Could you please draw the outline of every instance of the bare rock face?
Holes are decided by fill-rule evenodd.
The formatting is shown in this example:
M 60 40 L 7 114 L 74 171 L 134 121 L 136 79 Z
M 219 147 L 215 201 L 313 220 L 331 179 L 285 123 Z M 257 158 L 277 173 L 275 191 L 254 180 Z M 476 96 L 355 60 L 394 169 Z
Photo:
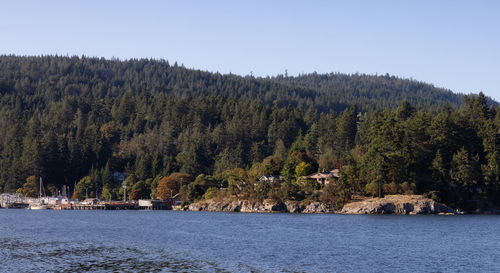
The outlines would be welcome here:
M 301 213 L 303 209 L 304 208 L 300 207 L 298 202 L 296 201 L 288 201 L 288 200 L 284 202 L 284 206 L 285 205 L 288 212 L 293 213 Z
M 288 212 L 287 206 L 283 202 L 279 202 L 271 200 L 265 200 L 262 202 L 254 202 L 246 200 L 226 200 L 218 201 L 210 200 L 206 200 L 191 204 L 183 209 L 193 211 L 208 211 L 231 212 Z
M 231 212 L 279 212 L 302 213 L 334 213 L 334 210 L 326 205 L 319 202 L 314 202 L 306 206 L 301 205 L 296 201 L 287 201 L 281 202 L 268 199 L 262 201 L 236 200 L 229 200 L 216 201 L 214 200 L 206 200 L 191 204 L 188 206 L 184 207 L 184 210 L 195 211 L 208 211 Z
M 239 201 L 217 202 L 215 202 L 211 200 L 206 200 L 208 201 L 203 201 L 191 204 L 183 209 L 193 211 L 216 211 L 231 212 L 240 211 L 241 207 L 241 202 Z
M 373 198 L 346 204 L 340 212 L 342 214 L 456 214 L 455 210 L 426 197 L 418 195 L 389 195 L 383 198 Z M 307 205 L 301 205 L 295 201 L 288 201 L 280 202 L 269 199 L 257 201 L 226 199 L 217 201 L 213 200 L 207 200 L 194 203 L 184 207 L 185 210 L 196 211 L 242 212 L 279 212 L 302 213 L 336 213 L 334 209 L 321 202 L 313 202 Z
M 302 213 L 334 213 L 335 211 L 331 208 L 323 203 L 317 202 L 313 202 L 304 207 Z
M 420 195 L 389 195 L 382 198 L 373 198 L 365 200 L 346 204 L 341 211 L 342 214 L 454 214 L 455 210 L 444 205 L 436 202 L 433 200 Z

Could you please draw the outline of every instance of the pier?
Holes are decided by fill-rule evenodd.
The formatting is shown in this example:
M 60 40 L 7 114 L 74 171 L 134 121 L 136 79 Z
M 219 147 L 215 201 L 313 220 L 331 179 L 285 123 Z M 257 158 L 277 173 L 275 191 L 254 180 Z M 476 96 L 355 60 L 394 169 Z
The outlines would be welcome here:
M 135 204 L 131 203 L 104 203 L 102 204 L 68 204 L 70 205 L 65 208 L 72 210 L 135 210 L 140 208 Z
M 73 204 L 62 204 L 55 207 L 54 209 L 59 210 L 171 210 L 172 208 L 170 203 L 157 200 L 144 200 L 144 202 L 132 202 L 134 203 L 124 202 L 100 203 L 96 204 L 83 204 L 79 203 Z
M 58 198 L 48 198 L 44 203 L 49 209 L 60 210 L 172 210 L 172 205 L 175 204 L 174 200 L 149 200 L 143 199 L 136 201 L 126 201 L 128 202 L 118 201 L 102 202 L 98 199 L 92 198 L 87 199 L 81 202 L 75 202 Z M 33 198 L 26 198 L 19 194 L 0 194 L 0 208 L 28 208 L 32 202 L 37 201 Z

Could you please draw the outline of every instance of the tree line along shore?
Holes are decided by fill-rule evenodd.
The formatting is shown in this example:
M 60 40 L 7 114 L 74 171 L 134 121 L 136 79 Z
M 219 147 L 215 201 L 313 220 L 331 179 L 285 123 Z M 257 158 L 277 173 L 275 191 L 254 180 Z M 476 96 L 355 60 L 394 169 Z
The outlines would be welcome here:
M 166 198 L 179 194 L 184 205 L 199 201 L 229 198 L 251 200 L 295 201 L 304 204 L 320 202 L 339 209 L 354 196 L 382 197 L 393 194 L 419 194 L 461 210 L 489 209 L 500 205 L 499 146 L 500 111 L 496 103 L 482 94 L 462 96 L 423 83 L 385 75 L 381 76 L 332 74 L 311 74 L 292 77 L 285 75 L 263 78 L 212 73 L 189 69 L 160 60 L 109 60 L 93 58 L 48 56 L 40 57 L 0 56 L 0 192 L 18 192 L 28 196 L 38 196 L 37 180 L 42 176 L 48 192 L 58 193 L 64 185 L 75 198 L 92 197 L 113 200 L 132 199 Z M 337 169 L 340 174 L 332 183 L 322 183 L 310 178 L 311 174 Z M 282 177 L 275 180 L 260 180 L 264 176 Z

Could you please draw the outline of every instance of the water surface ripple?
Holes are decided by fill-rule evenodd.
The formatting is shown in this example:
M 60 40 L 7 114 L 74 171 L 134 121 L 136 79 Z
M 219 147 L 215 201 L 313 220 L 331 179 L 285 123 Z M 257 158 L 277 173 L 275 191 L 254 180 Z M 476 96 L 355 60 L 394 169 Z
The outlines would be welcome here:
M 0 213 L 0 272 L 7 272 L 193 272 L 500 272 L 500 216 L 381 216 L 223 213 L 167 211 L 38 211 L 2 209 Z

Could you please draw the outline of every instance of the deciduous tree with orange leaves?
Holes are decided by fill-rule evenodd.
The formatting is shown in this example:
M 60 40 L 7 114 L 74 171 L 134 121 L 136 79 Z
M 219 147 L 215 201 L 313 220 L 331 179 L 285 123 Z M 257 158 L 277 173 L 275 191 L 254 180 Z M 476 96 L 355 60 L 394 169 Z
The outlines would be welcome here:
M 166 199 L 177 194 L 182 186 L 187 184 L 192 181 L 190 175 L 183 173 L 173 173 L 166 177 L 161 178 L 158 183 L 156 195 L 159 199 Z

